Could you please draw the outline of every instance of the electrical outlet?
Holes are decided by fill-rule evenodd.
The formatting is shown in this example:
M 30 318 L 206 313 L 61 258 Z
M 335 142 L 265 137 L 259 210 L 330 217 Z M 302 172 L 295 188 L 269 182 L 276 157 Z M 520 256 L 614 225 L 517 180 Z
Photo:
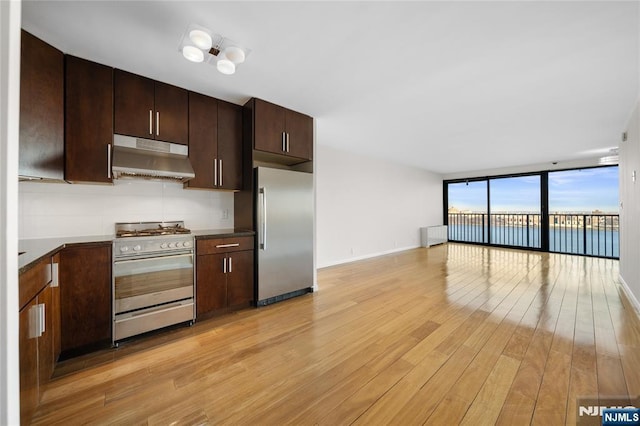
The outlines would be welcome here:
M 221 219 L 224 220 L 228 220 L 229 218 L 229 209 L 222 209 L 221 212 Z

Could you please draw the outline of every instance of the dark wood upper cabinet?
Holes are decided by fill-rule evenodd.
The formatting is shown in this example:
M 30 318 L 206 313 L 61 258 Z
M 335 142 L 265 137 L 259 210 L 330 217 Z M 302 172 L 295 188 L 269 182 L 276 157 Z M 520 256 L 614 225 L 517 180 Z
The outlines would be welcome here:
M 285 142 L 285 108 L 256 98 L 254 110 L 254 148 L 257 150 L 274 153 L 284 154 L 286 149 Z
M 243 107 L 219 100 L 218 105 L 218 156 L 221 161 L 220 181 L 218 183 L 220 188 L 232 190 L 240 190 L 242 186 L 242 108 Z
M 100 346 L 108 346 L 112 339 L 111 330 L 112 317 L 111 300 L 111 244 L 100 244 L 87 246 L 77 246 L 65 248 L 60 254 L 60 280 L 61 332 L 61 347 L 62 353 L 73 353 Z
M 239 190 L 242 184 L 242 107 L 197 93 L 189 92 L 189 156 L 196 176 L 184 185 L 189 188 Z
M 108 183 L 112 182 L 109 158 L 114 131 L 113 118 L 113 68 L 72 56 L 66 55 L 65 60 L 65 168 L 65 180 L 75 182 L 85 182 Z
M 62 52 L 23 30 L 21 38 L 20 128 L 19 135 L 19 175 L 27 177 L 62 180 L 64 176 L 64 56 Z
M 252 132 L 254 149 L 259 151 L 307 160 L 311 160 L 313 152 L 313 119 L 308 116 L 265 101 L 260 99 L 251 99 L 249 107 L 252 111 L 252 122 L 253 128 Z
M 195 177 L 187 182 L 185 186 L 191 188 L 196 188 L 211 189 L 215 188 L 214 181 L 214 162 L 217 161 L 218 139 L 218 101 L 214 98 L 193 92 L 189 92 L 189 157 L 195 173 Z
M 188 145 L 188 90 L 156 81 L 121 70 L 114 70 L 114 123 L 115 133 Z
M 289 139 L 288 154 L 292 156 L 311 160 L 313 157 L 313 119 L 303 114 L 287 109 L 285 113 L 286 129 Z

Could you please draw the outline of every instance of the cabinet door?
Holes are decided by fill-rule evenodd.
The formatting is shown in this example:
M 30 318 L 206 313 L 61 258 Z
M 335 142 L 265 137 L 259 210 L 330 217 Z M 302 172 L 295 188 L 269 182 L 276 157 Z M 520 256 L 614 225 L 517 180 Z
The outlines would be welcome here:
M 283 145 L 283 133 L 285 130 L 285 108 L 279 106 L 259 99 L 255 99 L 254 112 L 254 149 L 262 151 L 280 154 L 284 154 Z
M 218 104 L 216 99 L 189 91 L 189 157 L 195 173 L 195 177 L 187 182 L 187 187 L 209 189 L 214 188 L 214 160 L 217 161 L 218 141 Z
M 114 129 L 115 133 L 131 136 L 154 139 L 155 131 L 153 124 L 154 114 L 154 81 L 144 77 L 133 74 L 120 70 L 114 70 Z
M 254 300 L 254 274 L 253 251 L 240 251 L 227 254 L 229 260 L 230 270 L 227 275 L 227 302 L 228 306 L 234 306 L 247 305 Z
M 188 143 L 188 110 L 189 106 L 188 99 L 188 91 L 178 87 L 159 82 L 155 82 L 155 100 L 154 129 L 155 139 L 163 141 L 187 145 Z
M 242 107 L 221 101 L 218 104 L 218 156 L 222 163 L 222 182 L 217 182 L 222 189 L 239 190 L 242 188 Z
M 300 158 L 311 160 L 313 152 L 313 119 L 310 117 L 294 111 L 286 110 L 286 132 L 288 133 L 289 141 L 289 150 L 287 155 Z
M 112 310 L 111 305 L 111 245 L 101 245 L 99 246 L 80 246 L 65 248 L 60 254 L 60 293 L 61 315 L 61 346 L 62 352 L 81 348 L 89 345 L 106 344 L 111 341 Z
M 65 116 L 65 179 L 69 181 L 108 183 L 112 181 L 109 158 L 114 129 L 113 122 L 113 69 L 109 67 L 79 58 L 66 55 Z
M 19 312 L 19 343 L 20 397 L 20 410 L 21 424 L 29 424 L 32 416 L 39 402 L 38 377 L 38 339 L 33 333 L 34 328 L 32 322 L 34 317 L 33 312 L 37 304 L 37 298 L 35 298 Z
M 22 30 L 21 45 L 20 118 L 19 129 L 19 174 L 23 176 L 62 180 L 64 176 L 64 56 L 62 52 Z
M 214 310 L 226 307 L 226 295 L 227 289 L 226 280 L 226 276 L 223 265 L 225 261 L 225 254 L 211 255 L 197 256 L 196 265 L 196 311 L 198 316 L 208 313 Z
M 55 313 L 53 299 L 53 289 L 49 284 L 38 296 L 38 304 L 44 305 L 44 329 L 41 336 L 38 339 L 38 357 L 39 385 L 44 386 L 52 376 L 55 365 L 54 352 L 54 319 Z

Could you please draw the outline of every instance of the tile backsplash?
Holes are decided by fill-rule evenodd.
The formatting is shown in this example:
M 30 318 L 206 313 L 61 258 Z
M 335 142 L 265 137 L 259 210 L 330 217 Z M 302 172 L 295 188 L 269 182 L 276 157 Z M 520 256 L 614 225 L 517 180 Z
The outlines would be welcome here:
M 183 189 L 182 184 L 136 180 L 119 180 L 113 185 L 94 185 L 24 182 L 19 183 L 19 239 L 57 237 L 97 235 L 108 235 L 114 233 L 114 223 L 119 222 L 184 220 L 185 226 L 191 229 L 212 229 L 233 227 L 234 205 L 233 193 L 227 192 Z

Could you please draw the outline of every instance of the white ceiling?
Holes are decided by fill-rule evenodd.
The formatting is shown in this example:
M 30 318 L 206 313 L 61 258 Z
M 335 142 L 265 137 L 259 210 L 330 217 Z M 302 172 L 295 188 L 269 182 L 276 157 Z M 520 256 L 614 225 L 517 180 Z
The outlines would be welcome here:
M 616 146 L 638 95 L 639 15 L 638 2 L 506 2 L 283 2 L 73 1 L 23 1 L 23 28 L 65 52 L 241 104 L 253 95 L 311 115 L 317 119 L 316 143 L 447 173 L 595 157 Z M 190 24 L 202 25 L 253 50 L 234 76 L 221 75 L 213 66 L 185 61 L 178 49 L 182 35 Z

